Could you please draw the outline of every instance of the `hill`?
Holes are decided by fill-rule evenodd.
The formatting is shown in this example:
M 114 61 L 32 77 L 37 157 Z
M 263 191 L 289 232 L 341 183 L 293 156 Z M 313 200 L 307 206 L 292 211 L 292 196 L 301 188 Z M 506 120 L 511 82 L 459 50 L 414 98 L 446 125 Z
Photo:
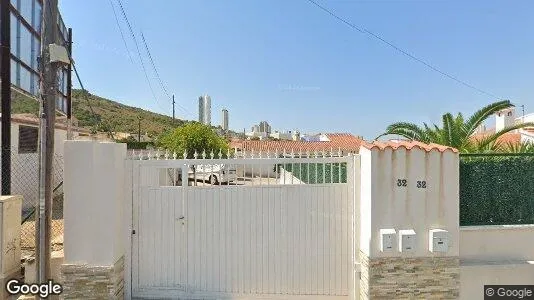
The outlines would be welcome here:
M 137 133 L 138 129 L 138 118 L 141 117 L 141 130 L 143 133 L 147 132 L 149 136 L 156 136 L 168 129 L 180 126 L 190 121 L 178 119 L 173 121 L 172 117 L 159 114 L 139 108 L 129 106 L 79 90 L 74 89 L 72 93 L 73 97 L 73 115 L 78 121 L 78 126 L 99 131 L 108 131 L 132 133 Z M 26 113 L 38 115 L 39 105 L 35 100 L 13 91 L 12 96 L 12 113 Z M 94 117 L 87 102 L 89 101 L 94 111 Z
M 139 118 L 141 118 L 141 131 L 151 136 L 156 136 L 165 131 L 183 125 L 189 121 L 178 119 L 174 120 L 169 116 L 159 114 L 139 108 L 129 106 L 79 90 L 73 90 L 72 94 L 73 96 L 73 114 L 78 120 L 79 126 L 87 128 L 94 128 L 94 123 L 98 124 L 95 130 L 102 131 L 108 131 L 132 133 L 137 133 L 138 129 Z M 88 100 L 95 114 L 94 117 L 89 106 Z

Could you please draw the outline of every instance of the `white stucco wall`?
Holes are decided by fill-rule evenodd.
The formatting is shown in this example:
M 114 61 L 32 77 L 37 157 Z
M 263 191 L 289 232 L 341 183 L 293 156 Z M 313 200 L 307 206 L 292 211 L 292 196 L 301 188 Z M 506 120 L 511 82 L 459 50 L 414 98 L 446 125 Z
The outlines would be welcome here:
M 414 147 L 410 150 L 400 147 L 395 150 L 388 148 L 381 150 L 375 148 L 371 150 L 362 147 L 360 151 L 361 157 L 361 250 L 371 257 L 400 257 L 459 256 L 459 186 L 458 154 L 451 151 L 440 152 L 436 149 L 429 152 Z M 388 252 L 380 252 L 380 229 L 394 228 L 397 232 L 397 241 L 399 230 L 413 229 L 416 233 L 416 248 L 411 252 L 401 252 L 397 250 Z M 449 251 L 445 253 L 433 253 L 428 250 L 429 229 L 443 229 L 449 231 Z M 406 186 L 397 186 L 397 179 L 407 179 Z M 417 188 L 417 181 L 426 181 L 426 188 Z
M 18 154 L 19 136 L 19 127 L 22 126 L 38 128 L 38 125 L 30 125 L 17 123 L 13 122 L 11 125 L 11 142 L 12 154 Z M 64 143 L 67 137 L 67 131 L 62 129 L 56 128 L 54 136 L 55 142 L 54 153 L 57 155 L 63 155 L 63 151 Z M 75 133 L 73 134 L 76 136 L 79 134 Z M 0 128 L 1 131 L 1 125 Z
M 497 225 L 493 226 L 467 226 L 461 227 L 460 234 L 460 258 L 465 259 L 503 260 L 525 260 L 534 261 L 534 225 Z
M 460 267 L 460 299 L 465 300 L 484 300 L 484 285 L 534 285 L 534 265 L 525 263 L 526 264 L 504 264 L 500 265 L 496 264 L 492 265 L 487 264 L 473 265 L 464 265 Z
M 534 133 L 522 130 L 520 131 L 521 135 L 521 142 L 524 143 L 534 143 Z
M 66 141 L 65 146 L 65 170 L 64 189 L 65 193 L 64 212 L 64 238 L 65 264 L 77 264 L 84 263 L 96 266 L 106 266 L 113 265 L 124 252 L 123 210 L 124 192 L 126 145 L 114 143 L 103 143 L 88 141 Z
M 500 225 L 496 226 L 478 226 L 460 227 L 460 256 L 461 260 L 460 277 L 461 281 L 460 292 L 460 299 L 484 299 L 483 289 L 484 285 L 534 285 L 534 225 Z

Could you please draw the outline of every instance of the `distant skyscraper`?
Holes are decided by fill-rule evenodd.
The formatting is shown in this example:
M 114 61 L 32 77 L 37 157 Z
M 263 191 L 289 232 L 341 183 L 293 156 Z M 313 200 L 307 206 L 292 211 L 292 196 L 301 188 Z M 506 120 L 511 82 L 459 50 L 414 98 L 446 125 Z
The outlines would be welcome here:
M 199 99 L 199 122 L 206 125 L 211 125 L 211 97 L 206 94 L 207 95 L 200 96 Z
M 265 133 L 270 134 L 271 132 L 271 127 L 268 123 L 267 121 L 261 121 L 259 124 L 259 131 Z
M 229 117 L 228 110 L 226 109 L 222 109 L 221 126 L 223 130 L 227 131 L 229 128 Z

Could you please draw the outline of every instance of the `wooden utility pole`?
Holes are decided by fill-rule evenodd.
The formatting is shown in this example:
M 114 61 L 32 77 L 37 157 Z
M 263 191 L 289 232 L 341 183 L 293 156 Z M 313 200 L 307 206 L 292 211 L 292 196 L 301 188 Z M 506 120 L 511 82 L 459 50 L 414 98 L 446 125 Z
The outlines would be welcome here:
M 11 189 L 11 108 L 11 46 L 10 0 L 1 0 L 0 7 L 0 41 L 1 45 L 0 50 L 0 69 L 1 91 L 1 172 L 1 195 L 11 195 Z
M 71 140 L 72 138 L 72 65 L 69 65 L 67 72 L 67 140 Z M 72 58 L 72 28 L 68 28 L 68 33 L 67 50 L 70 58 Z
M 141 119 L 142 119 L 139 115 L 138 117 L 138 142 L 141 142 Z
M 50 279 L 50 250 L 51 214 L 53 190 L 52 183 L 53 171 L 55 108 L 57 96 L 57 78 L 58 64 L 51 62 L 50 45 L 57 43 L 58 0 L 48 0 L 43 2 L 43 17 L 41 51 L 41 71 L 43 75 L 43 80 L 41 84 L 41 90 L 40 147 L 39 151 L 40 161 L 39 174 L 40 178 L 39 183 L 39 210 L 37 226 L 36 242 L 37 282 L 44 283 Z
M 175 100 L 174 95 L 172 95 L 172 99 L 173 115 L 173 123 L 175 120 Z

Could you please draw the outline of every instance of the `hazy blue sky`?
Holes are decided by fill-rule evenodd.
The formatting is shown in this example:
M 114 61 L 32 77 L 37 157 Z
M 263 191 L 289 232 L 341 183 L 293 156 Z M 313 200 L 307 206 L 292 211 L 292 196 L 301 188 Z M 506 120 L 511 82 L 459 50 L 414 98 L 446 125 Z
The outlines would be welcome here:
M 372 139 L 394 121 L 440 122 L 441 114 L 448 111 L 468 113 L 495 100 L 448 79 L 409 59 L 378 41 L 352 29 L 304 0 L 194 0 L 189 1 L 175 0 L 160 1 L 122 0 L 138 42 L 157 100 L 153 98 L 141 68 L 135 46 L 115 0 L 113 0 L 134 63 L 131 62 L 117 26 L 109 0 L 60 0 L 60 8 L 66 22 L 74 31 L 74 56 L 85 87 L 92 93 L 124 103 L 171 115 L 171 100 L 166 97 L 151 68 L 139 32 L 144 33 L 160 75 L 169 92 L 174 93 L 181 108 L 176 110 L 179 118 L 198 119 L 197 97 L 206 92 L 212 97 L 212 122 L 219 125 L 221 107 L 229 109 L 231 129 L 241 131 L 262 120 L 267 120 L 275 130 L 299 129 L 304 132 L 351 132 Z M 514 0 L 448 1 L 368 1 L 344 0 L 332 1 L 316 0 L 354 24 L 368 29 L 449 73 L 495 95 L 525 105 L 527 112 L 534 112 L 534 2 Z

